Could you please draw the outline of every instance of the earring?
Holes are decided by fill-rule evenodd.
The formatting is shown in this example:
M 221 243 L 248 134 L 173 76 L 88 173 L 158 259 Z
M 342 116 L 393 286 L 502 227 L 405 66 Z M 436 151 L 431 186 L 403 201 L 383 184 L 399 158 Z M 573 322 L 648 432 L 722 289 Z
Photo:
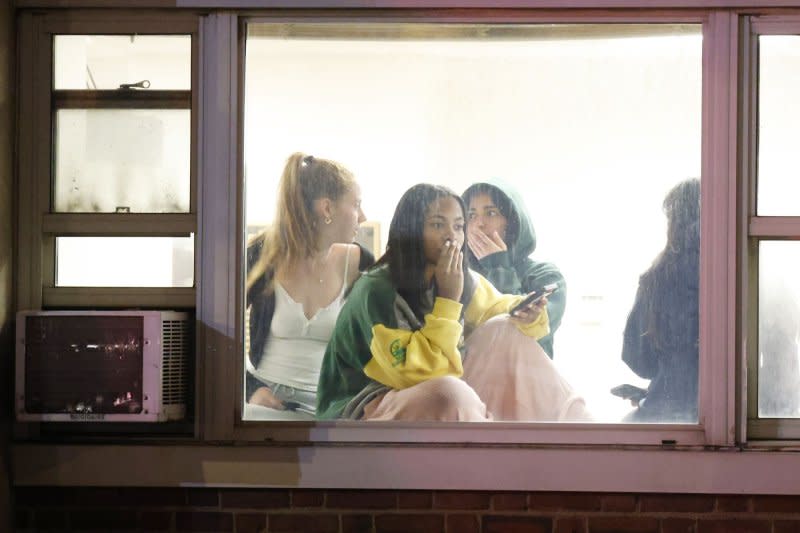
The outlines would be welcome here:
M 324 221 L 326 225 L 327 225 L 331 224 L 332 220 L 330 217 L 325 217 Z

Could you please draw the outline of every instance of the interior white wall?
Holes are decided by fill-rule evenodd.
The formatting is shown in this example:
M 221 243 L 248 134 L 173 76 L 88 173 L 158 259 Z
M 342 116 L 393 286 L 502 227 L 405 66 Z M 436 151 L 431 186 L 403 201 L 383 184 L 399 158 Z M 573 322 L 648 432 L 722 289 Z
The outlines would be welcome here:
M 495 176 L 518 185 L 529 207 L 539 237 L 534 259 L 556 262 L 568 282 L 568 305 L 555 342 L 555 363 L 586 398 L 601 420 L 617 420 L 630 409 L 627 403 L 610 395 L 607 389 L 624 381 L 644 385 L 620 360 L 622 330 L 636 290 L 638 278 L 665 244 L 665 222 L 660 202 L 673 184 L 700 174 L 701 90 L 701 34 L 694 34 L 628 38 L 521 41 L 363 41 L 250 38 L 247 43 L 245 113 L 246 224 L 267 224 L 274 212 L 274 192 L 286 157 L 295 150 L 337 160 L 353 170 L 361 184 L 366 217 L 380 222 L 383 242 L 398 198 L 409 186 L 422 181 L 444 184 L 461 193 L 472 182 Z

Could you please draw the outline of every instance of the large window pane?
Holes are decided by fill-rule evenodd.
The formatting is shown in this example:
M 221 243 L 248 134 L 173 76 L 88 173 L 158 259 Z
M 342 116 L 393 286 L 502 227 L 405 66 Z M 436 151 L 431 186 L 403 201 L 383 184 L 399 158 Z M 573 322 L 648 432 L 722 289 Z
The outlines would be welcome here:
M 56 285 L 62 287 L 191 287 L 194 283 L 194 237 L 57 237 L 56 242 Z
M 377 254 L 382 253 L 398 200 L 410 186 L 422 182 L 445 185 L 460 194 L 473 184 L 499 177 L 518 191 L 535 227 L 534 261 L 555 263 L 566 281 L 566 309 L 553 341 L 554 365 L 583 398 L 597 421 L 633 421 L 630 402 L 610 394 L 610 389 L 620 384 L 660 388 L 679 381 L 679 387 L 653 393 L 651 407 L 666 400 L 667 405 L 651 422 L 696 421 L 697 375 L 697 289 L 698 239 L 692 240 L 691 252 L 671 261 L 672 245 L 666 246 L 669 213 L 663 211 L 664 200 L 677 184 L 699 176 L 701 119 L 701 30 L 699 26 L 594 25 L 565 26 L 375 25 L 368 26 L 255 24 L 248 27 L 245 98 L 245 223 L 249 233 L 268 224 L 275 214 L 275 192 L 286 158 L 296 150 L 337 161 L 353 171 L 361 189 L 363 211 L 381 241 Z M 629 328 L 630 338 L 646 340 L 631 368 L 622 361 L 623 336 L 634 302 L 646 311 Z M 699 190 L 694 182 L 684 204 L 691 204 L 691 235 L 699 235 Z M 650 269 L 649 280 L 661 269 L 668 270 L 669 281 L 654 281 L 654 293 L 639 288 L 640 276 Z M 663 332 L 677 332 L 678 342 L 671 344 Z
M 797 277 L 797 266 L 800 262 L 800 243 L 786 241 L 762 241 L 759 246 L 759 260 L 758 345 L 759 349 L 758 364 L 758 416 L 763 417 L 800 417 L 800 362 L 798 358 L 798 342 L 800 338 L 800 284 Z
M 800 122 L 800 108 L 797 104 L 797 96 L 800 92 L 800 36 L 760 36 L 759 40 L 758 157 L 758 168 L 757 213 L 762 216 L 800 216 L 800 206 L 796 200 L 800 190 L 800 151 L 797 146 L 797 127 Z
M 189 90 L 191 86 L 191 37 L 187 35 L 161 36 L 133 35 L 116 36 L 99 35 L 56 35 L 54 39 L 54 89 L 91 90 L 118 89 L 123 84 L 133 84 L 147 80 L 151 90 Z
M 190 207 L 190 110 L 140 109 L 62 109 L 56 113 L 56 132 L 54 206 L 56 212 L 188 212 Z

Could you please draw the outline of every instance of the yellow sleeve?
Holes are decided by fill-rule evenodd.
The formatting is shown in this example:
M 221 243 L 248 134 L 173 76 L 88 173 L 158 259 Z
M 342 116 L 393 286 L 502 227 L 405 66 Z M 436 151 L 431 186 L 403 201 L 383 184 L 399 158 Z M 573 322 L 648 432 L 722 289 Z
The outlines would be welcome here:
M 371 358 L 364 368 L 365 375 L 394 389 L 404 389 L 432 378 L 449 375 L 459 377 L 463 374 L 461 355 L 457 347 L 463 329 L 459 321 L 462 306 L 459 302 L 437 297 L 431 312 L 426 315 L 423 327 L 416 331 L 401 329 L 389 328 L 381 324 L 375 324 L 372 329 L 372 339 L 370 344 Z
M 471 272 L 474 282 L 474 292 L 469 304 L 465 311 L 465 321 L 472 327 L 477 327 L 497 315 L 507 314 L 513 307 L 523 299 L 526 295 L 511 295 L 499 293 L 489 281 L 479 274 Z M 549 318 L 546 307 L 534 322 L 527 324 L 515 321 L 516 327 L 524 334 L 537 340 L 549 334 Z

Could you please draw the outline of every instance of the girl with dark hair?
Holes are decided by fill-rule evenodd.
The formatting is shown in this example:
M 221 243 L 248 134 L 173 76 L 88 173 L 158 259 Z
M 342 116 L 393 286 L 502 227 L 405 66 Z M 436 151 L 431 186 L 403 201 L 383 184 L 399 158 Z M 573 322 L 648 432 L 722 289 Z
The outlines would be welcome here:
M 512 317 L 508 313 L 525 296 L 500 294 L 486 279 L 469 269 L 465 255 L 465 210 L 461 198 L 447 188 L 421 183 L 408 190 L 400 200 L 390 226 L 386 254 L 357 281 L 341 312 L 323 360 L 318 390 L 318 418 L 329 419 L 479 421 L 498 420 L 558 420 L 587 418 L 582 398 L 577 397 L 535 340 L 549 333 L 546 299 L 528 305 Z
M 521 195 L 509 184 L 497 179 L 472 184 L 462 195 L 468 214 L 467 228 L 469 238 L 467 252 L 471 268 L 487 278 L 500 292 L 511 294 L 525 294 L 555 283 L 559 289 L 548 297 L 547 308 L 550 332 L 537 341 L 551 359 L 554 355 L 554 335 L 560 325 L 566 305 L 566 282 L 560 270 L 552 263 L 530 259 L 536 248 L 537 239 L 533 224 Z
M 639 407 L 625 419 L 631 422 L 697 422 L 699 334 L 699 309 L 698 305 L 700 234 L 700 180 L 690 179 L 680 183 L 670 190 L 663 202 L 663 209 L 667 219 L 667 243 L 648 270 L 641 275 L 635 301 L 628 317 L 623 340 L 622 359 L 638 376 L 651 380 L 642 400 L 640 394 L 632 397 L 632 402 Z
M 322 357 L 344 299 L 345 294 L 361 270 L 375 262 L 371 254 L 353 243 L 359 225 L 365 218 L 360 206 L 360 190 L 351 173 L 337 162 L 296 152 L 288 158 L 279 185 L 275 222 L 249 244 L 247 252 L 246 304 L 250 307 L 249 325 L 250 341 L 246 380 L 246 411 L 268 418 L 313 419 L 316 405 L 316 389 Z

